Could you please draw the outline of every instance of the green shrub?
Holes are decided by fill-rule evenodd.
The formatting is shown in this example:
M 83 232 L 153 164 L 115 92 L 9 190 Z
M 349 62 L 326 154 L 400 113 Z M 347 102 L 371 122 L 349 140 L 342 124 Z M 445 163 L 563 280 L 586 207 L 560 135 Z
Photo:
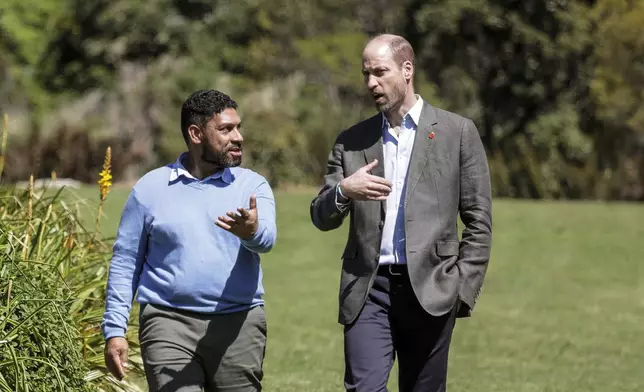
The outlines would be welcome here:
M 44 190 L 34 192 L 32 185 L 27 190 L 15 188 L 0 188 L 0 391 L 56 391 L 137 390 L 134 385 L 117 381 L 106 373 L 103 358 L 103 340 L 100 329 L 111 249 L 98 234 L 85 229 L 79 221 L 79 209 L 74 201 L 61 190 L 56 193 Z M 141 372 L 140 364 L 134 354 L 129 362 L 134 365 L 134 373 Z M 136 354 L 136 342 L 130 342 L 131 346 Z

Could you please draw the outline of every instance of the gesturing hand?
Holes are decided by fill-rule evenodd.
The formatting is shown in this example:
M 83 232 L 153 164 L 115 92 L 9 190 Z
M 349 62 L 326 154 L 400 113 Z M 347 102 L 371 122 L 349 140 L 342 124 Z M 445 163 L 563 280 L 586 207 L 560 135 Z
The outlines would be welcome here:
M 381 177 L 370 174 L 370 172 L 378 163 L 377 158 L 374 161 L 364 166 L 351 175 L 340 182 L 340 188 L 343 194 L 350 199 L 359 200 L 385 200 L 393 188 L 391 182 Z
M 109 339 L 106 343 L 104 351 L 104 357 L 106 365 L 111 374 L 119 380 L 122 380 L 125 376 L 125 369 L 127 368 L 128 350 L 128 344 L 126 339 L 122 337 L 114 337 Z
M 241 208 L 241 207 L 237 209 L 238 214 L 234 212 L 229 212 L 224 216 L 220 216 L 215 223 L 218 226 L 242 239 L 250 239 L 256 234 L 258 227 L 258 218 L 256 202 L 256 197 L 253 193 L 250 197 L 249 205 L 249 209 Z

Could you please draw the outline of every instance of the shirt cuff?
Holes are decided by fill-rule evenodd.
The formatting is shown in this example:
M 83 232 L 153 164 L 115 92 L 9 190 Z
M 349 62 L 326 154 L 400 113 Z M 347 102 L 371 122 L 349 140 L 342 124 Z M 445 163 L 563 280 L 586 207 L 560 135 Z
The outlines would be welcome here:
M 116 327 L 104 327 L 103 333 L 105 340 L 108 340 L 114 337 L 125 337 L 125 330 L 124 328 Z

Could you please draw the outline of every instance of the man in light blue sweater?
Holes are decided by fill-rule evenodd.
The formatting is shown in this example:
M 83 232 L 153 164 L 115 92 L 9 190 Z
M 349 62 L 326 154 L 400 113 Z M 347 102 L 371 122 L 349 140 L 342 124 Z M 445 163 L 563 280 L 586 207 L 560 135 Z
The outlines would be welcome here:
M 120 380 L 124 377 L 128 350 L 125 335 L 134 294 L 141 305 L 139 337 L 147 380 L 151 391 L 260 391 L 263 374 L 262 368 L 266 342 L 266 322 L 264 310 L 262 276 L 259 254 L 269 252 L 276 241 L 275 202 L 271 187 L 261 175 L 240 167 L 243 148 L 236 102 L 217 90 L 201 90 L 192 94 L 181 107 L 181 129 L 188 148 L 175 162 L 147 173 L 135 184 L 124 207 L 114 246 L 107 287 L 107 297 L 102 329 L 106 341 L 105 360 L 109 371 Z

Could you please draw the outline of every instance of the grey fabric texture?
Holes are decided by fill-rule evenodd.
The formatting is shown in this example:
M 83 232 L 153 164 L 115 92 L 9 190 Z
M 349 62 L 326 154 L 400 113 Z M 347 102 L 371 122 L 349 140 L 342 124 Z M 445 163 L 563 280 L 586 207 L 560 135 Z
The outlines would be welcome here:
M 253 392 L 262 390 L 263 366 L 266 345 L 267 331 L 265 312 L 262 306 L 255 307 L 247 311 L 224 314 L 198 314 L 154 305 L 146 304 L 141 310 L 139 337 L 146 376 L 151 392 L 187 392 L 200 391 Z
M 491 184 L 486 154 L 476 127 L 471 120 L 450 112 L 435 108 L 425 102 L 419 121 L 403 195 L 405 204 L 404 217 L 405 226 L 407 267 L 414 292 L 423 308 L 432 315 L 439 316 L 447 313 L 457 305 L 457 317 L 469 317 L 479 297 L 490 256 L 492 229 Z M 338 322 L 349 325 L 356 318 L 364 304 L 375 277 L 385 216 L 385 203 L 378 201 L 352 201 L 348 209 L 341 211 L 335 203 L 336 184 L 376 158 L 379 163 L 372 171 L 373 175 L 384 177 L 382 130 L 382 115 L 378 114 L 342 132 L 337 138 L 328 159 L 328 168 L 323 187 L 311 203 L 310 212 L 313 224 L 322 231 L 332 230 L 341 226 L 346 218 L 349 222 L 348 239 L 342 255 L 342 271 L 340 281 Z M 457 230 L 458 214 L 465 225 L 460 240 Z

